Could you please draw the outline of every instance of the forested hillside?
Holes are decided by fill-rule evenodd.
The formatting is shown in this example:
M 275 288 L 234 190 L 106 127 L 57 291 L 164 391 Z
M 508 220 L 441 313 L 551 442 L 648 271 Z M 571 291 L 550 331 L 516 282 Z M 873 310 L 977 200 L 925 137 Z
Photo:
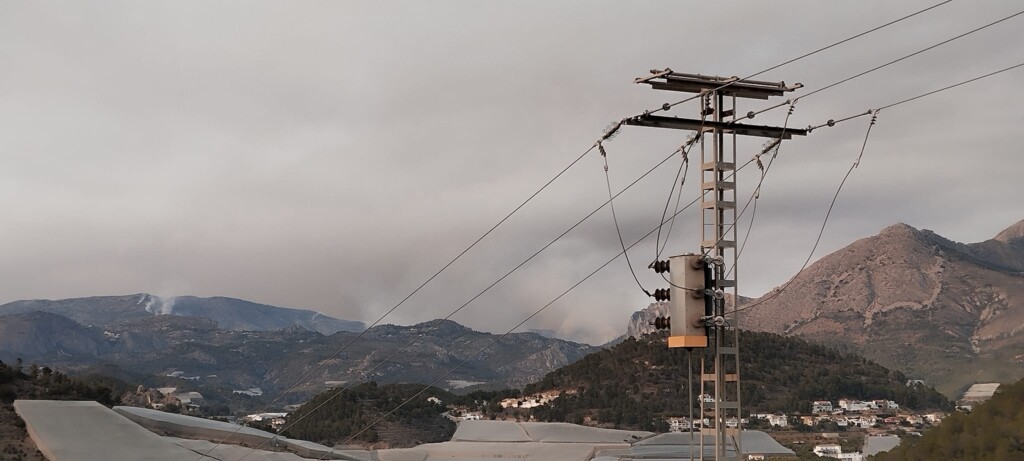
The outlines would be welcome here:
M 44 460 L 45 458 L 35 449 L 26 432 L 24 423 L 14 410 L 13 401 L 17 399 L 81 400 L 93 400 L 108 406 L 118 403 L 120 396 L 127 390 L 128 385 L 116 379 L 93 375 L 72 378 L 44 366 L 31 365 L 25 367 L 20 360 L 9 366 L 0 360 L 0 459 L 25 460 Z
M 658 416 L 682 416 L 688 414 L 687 370 L 689 357 L 684 349 L 667 349 L 663 335 L 648 335 L 641 339 L 628 339 L 612 348 L 592 354 L 577 362 L 548 374 L 540 381 L 526 387 L 525 394 L 551 390 L 569 391 L 551 403 L 533 410 L 534 416 L 540 420 L 582 423 L 587 420 L 626 429 L 659 430 Z M 889 399 L 911 409 L 949 409 L 952 405 L 948 399 L 933 389 L 921 386 L 907 387 L 905 376 L 861 357 L 804 341 L 768 333 L 741 332 L 743 383 L 743 406 L 748 412 L 809 412 L 812 400 L 837 400 L 841 398 L 870 399 Z M 694 397 L 699 395 L 699 365 L 702 353 L 711 360 L 710 351 L 694 351 L 692 359 Z
M 380 385 L 372 382 L 357 385 L 334 398 L 335 390 L 328 390 L 318 395 L 289 416 L 284 435 L 291 437 L 330 445 L 341 443 L 374 445 L 379 443 L 388 447 L 407 447 L 425 443 L 450 440 L 456 425 L 442 415 L 446 410 L 445 405 L 456 397 L 442 389 L 430 388 L 401 407 L 402 403 L 424 389 L 424 384 L 398 384 Z M 430 397 L 438 398 L 443 404 L 431 402 Z M 368 426 L 382 417 L 382 421 L 372 427 Z
M 1002 386 L 993 398 L 977 407 L 969 414 L 955 413 L 946 418 L 939 427 L 929 431 L 919 438 L 908 438 L 896 449 L 873 457 L 873 461 L 921 461 L 925 460 L 964 461 L 1016 461 L 1024 459 L 1024 379 L 1012 385 Z

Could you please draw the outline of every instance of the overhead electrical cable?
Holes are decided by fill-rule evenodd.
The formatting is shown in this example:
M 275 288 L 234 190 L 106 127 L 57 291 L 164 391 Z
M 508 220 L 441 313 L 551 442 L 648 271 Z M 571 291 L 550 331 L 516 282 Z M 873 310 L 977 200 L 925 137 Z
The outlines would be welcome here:
M 308 372 L 303 377 L 284 392 L 280 394 L 269 404 L 265 407 L 264 412 L 270 409 L 272 405 L 291 392 L 322 368 L 331 359 L 339 355 L 371 328 L 377 325 L 433 280 L 495 230 L 513 215 L 594 149 L 596 145 L 589 148 L 502 219 L 410 293 L 350 341 L 345 344 L 342 348 Z M 749 75 L 744 79 L 749 79 L 827 50 L 839 45 L 869 34 L 952 2 L 954 0 L 946 0 L 925 8 L 812 51 Z M 697 96 L 663 106 L 647 113 L 653 113 L 670 108 L 701 96 Z M 206 453 L 210 453 L 240 431 L 240 426 Z M 621 125 L 620 121 L 615 127 L 605 134 L 604 139 L 608 139 Z M 719 86 L 716 90 L 730 86 L 734 81 Z
M 795 97 L 794 100 L 798 100 L 806 98 L 868 74 L 905 60 L 980 31 L 999 24 L 1008 20 L 1024 14 L 1024 10 L 1018 12 L 942 41 L 914 52 L 869 69 L 850 76 L 800 96 Z M 744 116 L 731 121 L 733 123 L 746 119 L 754 118 L 755 116 L 775 109 L 787 105 L 788 101 L 757 111 L 753 111 Z
M 626 252 L 620 251 L 610 259 L 568 288 L 549 302 L 538 309 L 498 337 L 492 340 L 472 356 L 464 360 L 449 370 L 443 375 L 412 396 L 406 399 L 397 406 L 379 417 L 356 433 L 348 437 L 341 445 L 345 445 L 351 442 L 357 437 L 377 424 L 437 384 L 499 342 L 524 324 L 538 315 L 616 260 Z M 627 251 L 657 232 L 657 226 L 635 241 L 626 247 Z M 677 213 L 681 213 L 698 202 L 698 197 Z M 320 459 L 324 459 L 331 453 L 327 453 Z M 666 221 L 660 224 L 668 223 Z
M 1019 68 L 1024 67 L 1024 61 L 1017 64 L 952 84 L 892 103 L 881 106 L 877 109 L 870 110 L 837 120 L 831 119 L 825 123 L 815 126 L 808 127 L 808 131 L 824 127 L 832 127 L 841 122 L 867 115 L 873 115 L 872 122 L 869 126 L 857 160 L 847 173 L 836 192 L 822 225 L 817 239 L 807 259 L 802 267 L 789 281 L 766 297 L 741 308 L 736 308 L 729 313 L 743 311 L 755 307 L 776 297 L 786 289 L 806 267 L 819 243 L 829 216 L 842 187 L 851 172 L 861 160 L 870 130 L 876 120 L 878 112 L 892 108 L 974 82 Z
M 713 89 L 707 91 L 708 93 L 720 90 L 730 86 L 738 81 L 750 79 L 808 57 L 885 28 L 952 2 L 954 0 L 946 0 L 941 2 L 862 32 L 825 46 L 749 75 L 741 79 L 736 79 Z M 659 108 L 648 110 L 643 114 L 652 114 L 663 111 L 666 111 L 675 106 L 702 97 L 703 93 L 672 103 L 665 103 Z
M 723 235 L 704 251 L 702 255 L 707 256 L 711 250 L 721 242 L 735 227 L 754 199 L 759 196 L 760 190 L 767 172 L 777 155 L 779 149 L 788 129 L 789 120 L 795 109 L 795 105 L 796 101 L 792 101 L 788 110 L 782 130 L 779 137 L 773 140 L 763 147 L 760 153 L 756 154 L 753 159 L 757 164 L 761 173 L 759 182 L 741 210 L 735 217 L 732 223 L 724 230 Z M 769 152 L 773 152 L 769 160 L 767 169 L 759 157 Z
M 614 199 L 610 182 L 609 167 L 607 157 L 607 153 L 602 143 L 599 140 L 598 145 L 601 155 L 604 161 L 604 174 L 606 181 L 608 196 L 608 204 L 609 203 L 617 236 L 624 254 L 626 263 L 636 283 L 644 294 L 650 297 L 654 295 L 644 288 L 637 276 L 629 259 L 628 252 L 626 251 L 624 242 L 616 214 L 614 203 Z M 686 152 L 680 148 L 671 154 L 670 157 L 681 151 Z
M 560 240 L 566 235 L 578 227 L 605 207 L 611 204 L 613 200 L 634 186 L 668 161 L 679 152 L 676 150 L 656 164 L 617 193 L 613 197 L 596 208 L 513 268 L 446 316 L 438 320 L 408 343 L 368 370 L 360 373 L 359 379 L 352 381 L 305 415 L 282 429 L 283 432 L 339 395 L 353 386 L 358 381 L 367 376 L 416 343 L 427 334 L 439 327 L 442 323 L 461 311 L 474 301 L 497 285 Z
M 325 359 L 321 360 L 317 366 L 305 373 L 302 377 L 283 392 L 279 394 L 267 405 L 261 413 L 267 412 L 272 406 L 305 382 L 328 363 L 346 350 L 355 342 L 361 338 L 372 328 L 377 325 L 451 266 L 508 220 L 531 201 L 578 163 L 586 156 L 595 149 L 596 145 L 592 145 L 533 193 L 495 224 L 418 286 L 382 315 L 353 338 L 345 343 L 342 347 Z M 203 455 L 208 455 L 239 432 L 244 426 L 240 426 L 218 442 Z
M 821 240 L 822 236 L 839 195 L 841 191 L 854 169 L 858 167 L 862 159 L 873 126 L 875 125 L 879 111 L 876 110 L 872 118 L 869 123 L 858 157 L 850 167 L 844 176 L 837 189 L 832 199 L 824 218 L 813 246 L 801 268 L 785 285 L 768 296 L 750 305 L 739 308 L 735 308 L 729 313 L 737 313 L 757 306 L 769 300 L 773 299 L 786 290 L 802 271 L 806 269 L 812 258 Z

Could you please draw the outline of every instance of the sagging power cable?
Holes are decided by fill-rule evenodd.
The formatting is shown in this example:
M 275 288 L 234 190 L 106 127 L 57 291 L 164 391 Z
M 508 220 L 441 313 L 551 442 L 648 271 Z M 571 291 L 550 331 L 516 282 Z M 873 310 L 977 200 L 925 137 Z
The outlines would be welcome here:
M 441 319 L 437 321 L 401 348 L 393 353 L 370 369 L 361 373 L 358 379 L 352 381 L 323 402 L 298 419 L 284 427 L 281 431 L 282 433 L 335 398 L 375 371 L 396 356 L 412 346 L 427 334 L 439 327 L 444 321 L 448 320 L 522 267 L 588 220 L 606 206 L 610 204 L 612 200 L 608 200 L 586 215 L 556 237 L 470 299 Z M 667 162 L 677 154 L 677 149 L 648 170 L 612 197 L 612 199 L 617 198 Z M 248 453 L 250 454 L 262 447 L 265 443 Z
M 487 344 L 472 356 L 464 360 L 449 370 L 443 375 L 424 387 L 421 391 L 406 399 L 397 406 L 343 441 L 341 445 L 349 444 L 357 437 L 412 401 L 459 369 L 478 357 L 484 352 L 502 340 L 517 329 L 538 315 L 609 265 L 625 253 L 621 251 L 571 286 L 549 302 L 538 309 L 507 331 Z M 657 226 L 626 247 L 628 251 L 657 232 Z M 692 201 L 669 219 L 684 212 L 699 201 L 699 197 Z M 738 168 L 736 172 L 752 162 L 751 161 Z M 321 459 L 325 459 L 331 453 L 327 453 Z M 666 221 L 658 224 L 661 225 L 667 223 Z
M 862 159 L 873 126 L 876 124 L 879 111 L 875 110 L 873 116 L 868 125 L 860 151 L 856 159 L 845 174 L 836 191 L 832 199 L 824 218 L 813 246 L 801 268 L 787 283 L 767 297 L 760 300 L 750 305 L 739 308 L 735 308 L 729 313 L 732 314 L 747 310 L 775 298 L 787 289 L 806 268 L 810 262 L 821 240 L 824 231 L 842 189 L 852 173 L 859 165 Z
M 616 214 L 610 181 L 609 167 L 607 157 L 607 153 L 601 141 L 598 141 L 597 145 L 601 155 L 604 160 L 604 174 L 606 181 L 609 202 L 615 228 L 621 247 L 625 256 L 625 260 L 632 276 L 643 293 L 650 297 L 655 296 L 643 287 L 636 274 L 633 268 L 626 249 Z M 671 154 L 673 156 L 682 149 L 678 149 Z

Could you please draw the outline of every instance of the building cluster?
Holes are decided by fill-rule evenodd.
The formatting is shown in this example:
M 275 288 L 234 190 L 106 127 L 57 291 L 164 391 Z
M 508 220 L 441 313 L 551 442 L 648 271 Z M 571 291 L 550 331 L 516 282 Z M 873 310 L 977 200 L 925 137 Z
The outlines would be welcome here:
M 247 415 L 241 419 L 247 423 L 256 422 L 267 422 L 276 430 L 281 430 L 279 429 L 285 425 L 288 413 L 284 412 L 276 412 L 272 413 L 260 413 Z
M 841 446 L 837 444 L 822 444 L 814 446 L 812 452 L 819 457 L 835 458 L 840 460 L 849 461 L 863 461 L 864 458 L 862 453 L 858 452 L 843 452 Z
M 946 414 L 939 413 L 918 414 L 901 409 L 897 403 L 889 400 L 873 400 L 863 401 L 851 399 L 840 399 L 835 405 L 830 401 L 814 401 L 811 405 L 811 415 L 752 414 L 751 418 L 765 420 L 771 427 L 784 428 L 800 423 L 809 427 L 828 422 L 834 423 L 837 428 L 855 428 L 866 429 L 880 427 L 893 429 L 897 427 L 920 427 L 926 424 L 938 425 Z
M 500 401 L 501 408 L 515 408 L 528 409 L 544 405 L 558 398 L 561 392 L 557 390 L 552 390 L 529 396 L 525 396 L 517 398 L 510 398 Z

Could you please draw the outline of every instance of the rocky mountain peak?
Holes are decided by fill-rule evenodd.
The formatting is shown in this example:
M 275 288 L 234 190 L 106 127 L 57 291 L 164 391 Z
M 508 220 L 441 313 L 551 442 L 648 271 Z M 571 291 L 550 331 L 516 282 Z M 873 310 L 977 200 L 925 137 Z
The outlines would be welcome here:
M 1024 220 L 1021 220 L 1002 231 L 994 237 L 994 240 L 1000 241 L 1004 243 L 1019 242 L 1024 242 Z

